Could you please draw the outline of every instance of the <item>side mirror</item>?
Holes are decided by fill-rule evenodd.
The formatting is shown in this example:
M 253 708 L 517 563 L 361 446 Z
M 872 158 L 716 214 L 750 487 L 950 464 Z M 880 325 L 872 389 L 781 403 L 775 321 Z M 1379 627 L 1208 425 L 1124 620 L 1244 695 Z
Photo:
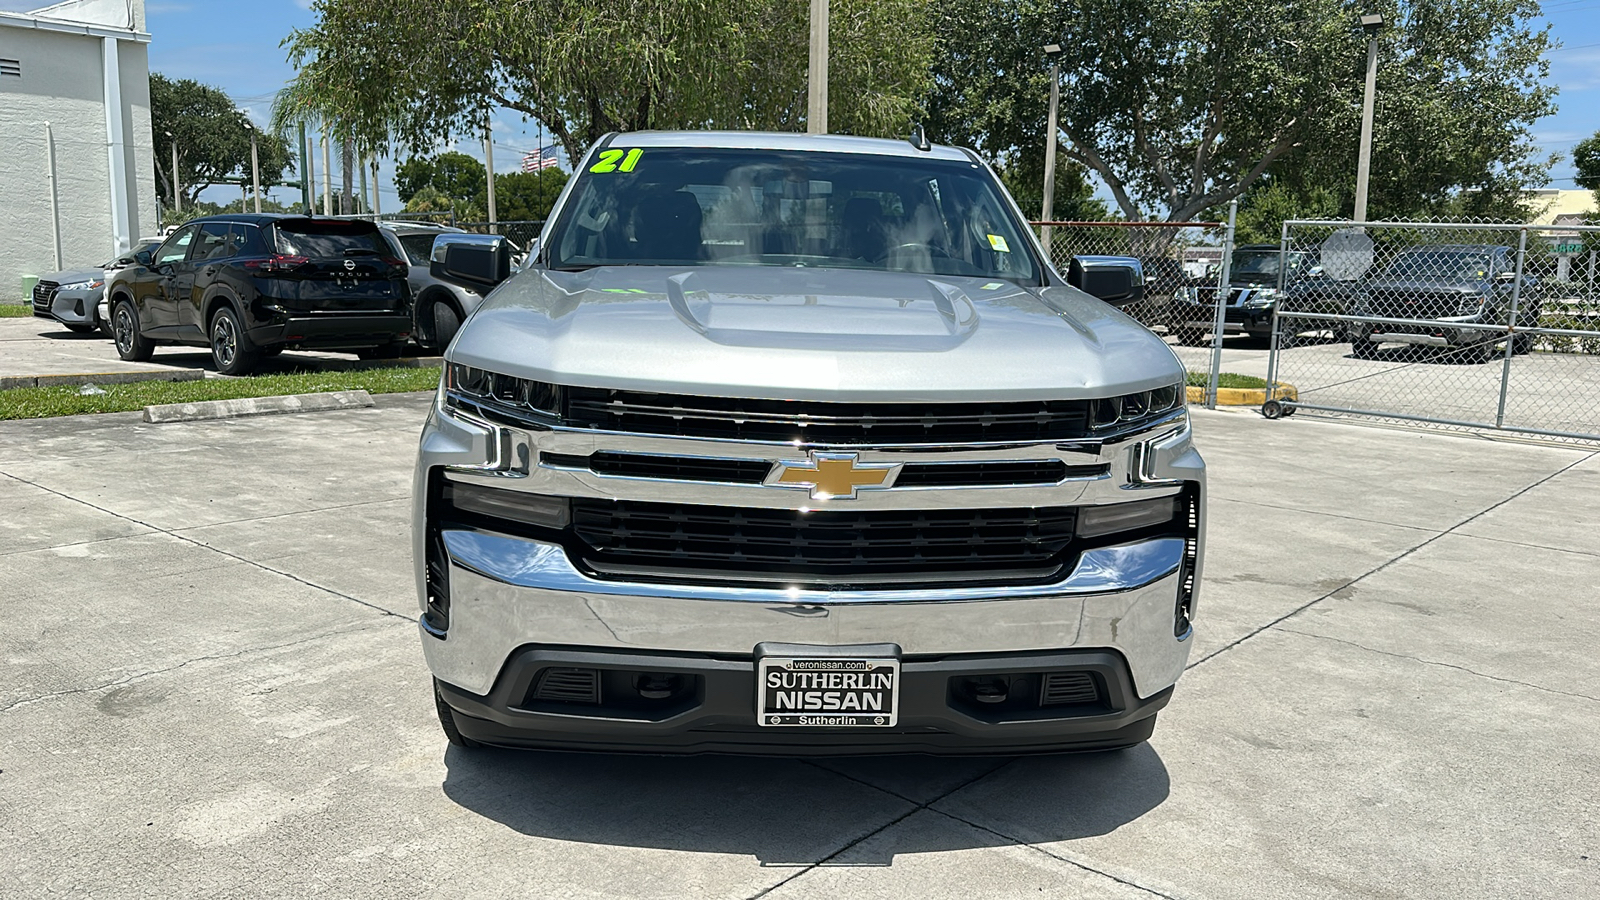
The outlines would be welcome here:
M 436 236 L 431 254 L 429 271 L 435 278 L 479 292 L 486 292 L 508 278 L 512 271 L 512 249 L 505 236 L 449 233 Z
M 1138 302 L 1144 298 L 1145 290 L 1142 267 L 1137 260 L 1130 258 L 1095 260 L 1087 264 L 1075 257 L 1069 266 L 1068 279 L 1069 284 L 1111 305 L 1122 306 Z
M 147 267 L 151 265 L 153 257 L 149 250 L 139 250 L 133 255 L 133 260 L 142 266 Z

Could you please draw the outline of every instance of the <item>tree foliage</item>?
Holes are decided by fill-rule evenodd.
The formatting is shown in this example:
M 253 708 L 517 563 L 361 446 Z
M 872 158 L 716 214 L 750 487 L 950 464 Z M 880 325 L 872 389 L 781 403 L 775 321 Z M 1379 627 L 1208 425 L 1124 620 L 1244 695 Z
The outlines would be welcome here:
M 930 113 L 940 138 L 973 142 L 994 158 L 1043 145 L 1050 71 L 1041 45 L 1061 43 L 1061 152 L 1102 179 L 1125 217 L 1182 220 L 1204 215 L 1270 178 L 1280 182 L 1270 200 L 1280 207 L 1297 197 L 1316 207 L 1332 192 L 1345 212 L 1352 197 L 1367 42 L 1356 20 L 1361 12 L 1381 12 L 1392 25 L 1380 34 L 1380 69 L 1370 202 L 1372 215 L 1392 217 L 1453 205 L 1463 210 L 1501 208 L 1547 172 L 1549 161 L 1536 158 L 1529 127 L 1552 110 L 1554 89 L 1544 83 L 1549 32 L 1530 23 L 1539 11 L 1534 0 L 1294 0 L 1275 4 L 1231 0 L 937 0 L 936 26 L 948 43 L 937 64 Z
M 1596 134 L 1578 143 L 1572 151 L 1576 174 L 1575 181 L 1578 186 L 1595 192 L 1595 208 L 1600 211 L 1600 130 Z
M 478 160 L 458 152 L 446 152 L 432 158 L 413 158 L 397 166 L 395 181 L 397 190 L 408 212 L 452 212 L 458 221 L 481 221 L 487 218 L 486 168 Z M 549 213 L 568 176 L 557 169 L 550 168 L 534 172 L 498 173 L 495 180 L 497 219 L 501 221 L 542 220 Z
M 804 127 L 808 4 L 789 0 L 545 0 L 539 4 L 479 0 L 316 0 L 317 25 L 293 32 L 285 43 L 298 73 L 288 92 L 282 122 L 309 115 L 333 122 L 367 148 L 398 141 L 417 153 L 427 153 L 454 136 L 480 135 L 492 108 L 508 108 L 545 124 L 572 160 L 606 132 L 646 129 L 719 127 L 794 130 Z M 830 131 L 860 134 L 904 134 L 923 95 L 934 44 L 922 0 L 833 0 L 831 20 Z
M 154 163 L 160 194 L 169 205 L 172 195 L 172 144 L 176 140 L 179 156 L 177 177 L 185 207 L 193 206 L 200 192 L 210 186 L 251 178 L 250 133 L 231 99 L 221 90 L 189 79 L 172 80 L 158 73 L 150 73 L 151 118 L 154 146 Z M 258 130 L 257 147 L 262 187 L 278 182 L 291 164 L 289 145 L 277 134 Z

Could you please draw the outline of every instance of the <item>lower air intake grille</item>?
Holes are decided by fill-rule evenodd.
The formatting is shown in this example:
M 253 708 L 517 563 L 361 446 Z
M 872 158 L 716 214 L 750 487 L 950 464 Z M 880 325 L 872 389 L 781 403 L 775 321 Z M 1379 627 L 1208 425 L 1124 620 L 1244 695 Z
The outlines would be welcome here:
M 1056 672 L 1045 674 L 1042 679 L 1040 706 L 1083 705 L 1099 703 L 1101 698 L 1097 684 L 1093 676 L 1086 672 Z
M 599 671 L 592 669 L 562 668 L 548 668 L 541 673 L 532 695 L 534 700 L 598 704 L 601 698 Z
M 927 581 L 1047 581 L 1058 576 L 1067 559 L 1077 512 L 1071 508 L 937 510 L 799 511 L 584 499 L 573 502 L 573 527 L 587 565 L 599 573 L 669 579 L 795 584 L 912 583 Z

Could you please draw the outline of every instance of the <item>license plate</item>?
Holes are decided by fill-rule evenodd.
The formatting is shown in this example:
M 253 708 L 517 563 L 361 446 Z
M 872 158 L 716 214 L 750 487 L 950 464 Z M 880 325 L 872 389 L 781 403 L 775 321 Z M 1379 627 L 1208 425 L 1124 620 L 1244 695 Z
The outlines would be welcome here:
M 899 681 L 899 660 L 893 658 L 802 657 L 761 657 L 757 668 L 758 723 L 767 727 L 891 727 L 896 725 Z

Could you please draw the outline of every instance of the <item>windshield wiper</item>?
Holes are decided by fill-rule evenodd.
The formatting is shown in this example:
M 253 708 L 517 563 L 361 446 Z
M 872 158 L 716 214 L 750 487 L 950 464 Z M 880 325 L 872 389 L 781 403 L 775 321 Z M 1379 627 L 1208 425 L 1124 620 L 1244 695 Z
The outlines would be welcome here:
M 380 255 L 379 251 L 368 248 L 348 248 L 343 251 L 343 255 L 348 257 L 353 256 L 376 256 Z

